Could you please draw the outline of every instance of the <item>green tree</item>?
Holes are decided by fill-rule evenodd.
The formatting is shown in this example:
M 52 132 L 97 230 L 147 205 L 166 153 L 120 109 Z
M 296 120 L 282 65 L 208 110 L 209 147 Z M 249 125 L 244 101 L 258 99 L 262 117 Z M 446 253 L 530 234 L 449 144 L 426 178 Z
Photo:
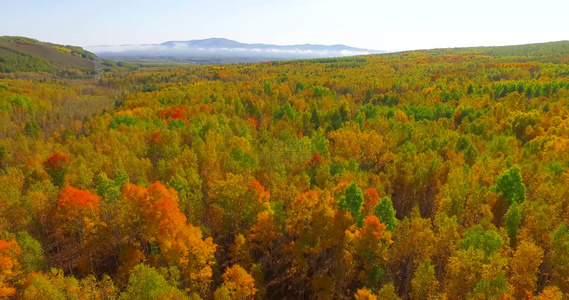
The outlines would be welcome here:
M 386 229 L 391 232 L 395 232 L 394 231 L 398 223 L 397 217 L 396 219 L 395 215 L 395 211 L 393 207 L 393 203 L 389 197 L 383 197 L 379 202 L 374 211 L 374 215 L 378 217 L 380 221 L 386 225 Z
M 134 269 L 129 278 L 129 286 L 121 295 L 119 299 L 122 300 L 134 299 L 147 300 L 170 299 L 187 299 L 183 292 L 173 286 L 155 269 L 144 264 L 139 264 Z
M 342 104 L 339 109 L 339 112 L 342 122 L 345 122 L 349 120 L 348 117 L 348 113 L 346 109 L 344 104 Z
M 330 125 L 333 130 L 337 130 L 341 128 L 342 126 L 342 119 L 340 113 L 337 111 L 336 111 L 332 113 L 330 117 Z
M 26 232 L 24 231 L 16 234 L 16 240 L 22 250 L 22 255 L 20 258 L 20 262 L 22 267 L 22 271 L 26 274 L 33 272 L 44 271 L 46 268 L 46 263 L 44 255 L 41 244 L 35 239 Z
M 519 168 L 515 167 L 512 167 L 498 178 L 496 185 L 493 189 L 494 193 L 498 194 L 502 194 L 506 199 L 508 206 L 512 205 L 513 202 L 520 204 L 525 200 L 525 192 L 526 188 L 522 181 L 522 179 Z
M 360 213 L 362 208 L 362 205 L 364 201 L 364 196 L 362 191 L 354 181 L 346 189 L 344 194 L 340 200 L 340 208 L 348 210 L 351 214 L 355 222 L 360 226 L 361 226 L 363 219 Z
M 312 105 L 311 110 L 311 122 L 314 128 L 314 130 L 316 130 L 321 126 L 320 121 L 316 105 Z
M 36 121 L 32 120 L 32 121 L 26 123 L 25 126 L 25 134 L 30 137 L 34 138 L 38 138 L 41 130 L 40 129 L 39 125 Z
M 510 239 L 511 245 L 515 245 L 516 243 L 517 233 L 521 223 L 522 219 L 522 211 L 519 204 L 515 201 L 509 208 L 505 216 L 505 225 L 508 235 Z
M 486 231 L 479 225 L 467 230 L 463 238 L 460 242 L 460 248 L 464 250 L 473 249 L 480 250 L 484 253 L 486 257 L 490 256 L 498 252 L 503 243 L 504 239 L 495 231 L 490 230 Z
M 264 84 L 264 93 L 269 96 L 271 96 L 273 92 L 273 88 L 271 82 L 269 81 L 265 81 Z
M 0 146 L 0 169 L 4 168 L 3 167 L 3 165 L 2 161 L 6 156 L 6 150 L 4 146 Z

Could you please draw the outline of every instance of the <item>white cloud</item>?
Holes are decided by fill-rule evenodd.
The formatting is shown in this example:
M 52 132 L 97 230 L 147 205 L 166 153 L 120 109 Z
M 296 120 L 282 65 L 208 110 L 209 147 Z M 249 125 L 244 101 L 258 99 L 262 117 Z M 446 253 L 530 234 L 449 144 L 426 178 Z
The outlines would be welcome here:
M 97 54 L 135 54 L 153 56 L 193 54 L 200 54 L 204 55 L 211 54 L 239 54 L 287 56 L 314 57 L 326 57 L 349 56 L 371 54 L 367 51 L 337 50 L 333 49 L 325 50 L 290 48 L 253 48 L 235 47 L 237 48 L 222 47 L 218 48 L 214 47 L 196 47 L 188 45 L 184 43 L 175 43 L 171 45 L 130 45 L 108 46 L 92 46 L 84 47 L 88 50 Z

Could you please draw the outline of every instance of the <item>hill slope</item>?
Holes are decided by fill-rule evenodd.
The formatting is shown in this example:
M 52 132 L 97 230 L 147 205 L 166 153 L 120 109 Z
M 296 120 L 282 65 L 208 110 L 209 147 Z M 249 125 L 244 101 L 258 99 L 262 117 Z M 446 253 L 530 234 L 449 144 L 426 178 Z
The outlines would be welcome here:
M 538 61 L 543 62 L 547 61 L 558 62 L 560 58 L 569 56 L 569 41 L 557 41 L 553 42 L 516 45 L 504 46 L 480 47 L 446 48 L 426 50 L 426 54 L 433 56 L 450 54 L 461 55 L 478 55 L 491 56 L 498 60 L 503 61 L 515 60 L 516 61 Z M 408 51 L 412 53 L 417 51 Z
M 49 43 L 44 43 L 33 39 L 21 37 L 2 36 L 0 39 L 0 72 L 4 73 L 19 72 L 38 72 L 80 74 L 94 74 L 94 64 L 98 59 L 96 55 L 79 47 L 73 46 L 66 46 Z

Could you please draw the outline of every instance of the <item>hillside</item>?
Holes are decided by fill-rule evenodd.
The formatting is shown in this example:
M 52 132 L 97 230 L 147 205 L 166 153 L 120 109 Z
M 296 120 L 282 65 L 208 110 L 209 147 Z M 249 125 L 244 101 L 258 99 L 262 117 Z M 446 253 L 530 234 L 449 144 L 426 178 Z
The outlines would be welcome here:
M 95 73 L 95 61 L 99 59 L 92 53 L 75 46 L 66 46 L 49 43 L 45 43 L 32 39 L 21 37 L 2 36 L 0 39 L 0 72 L 4 73 L 23 72 L 39 72 L 56 73 L 74 75 L 90 75 Z
M 0 77 L 0 272 L 0 297 L 28 299 L 249 299 L 451 299 L 566 299 L 569 292 L 569 61 L 567 41 L 519 46 L 421 50 L 377 55 L 225 65 L 181 65 L 111 68 L 96 81 L 65 78 L 22 79 L 17 76 Z
M 554 42 L 506 46 L 482 47 L 451 48 L 427 50 L 429 55 L 459 54 L 460 55 L 469 54 L 484 55 L 493 57 L 496 60 L 513 60 L 522 61 L 559 62 L 569 56 L 569 41 L 558 41 Z

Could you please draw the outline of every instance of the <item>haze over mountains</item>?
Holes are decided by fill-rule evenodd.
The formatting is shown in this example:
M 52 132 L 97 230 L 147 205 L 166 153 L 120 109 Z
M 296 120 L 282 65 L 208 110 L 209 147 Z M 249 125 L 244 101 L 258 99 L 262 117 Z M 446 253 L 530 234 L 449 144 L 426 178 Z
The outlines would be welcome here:
M 159 44 L 121 45 L 114 46 L 110 45 L 89 46 L 84 48 L 103 58 L 115 60 L 148 61 L 166 61 L 200 63 L 236 63 L 299 59 L 323 58 L 362 55 L 378 53 L 384 53 L 384 51 L 356 48 L 343 45 L 314 45 L 310 44 L 294 45 L 248 44 L 222 38 L 212 38 L 208 39 L 184 41 L 170 41 Z
M 308 45 L 280 46 L 261 44 L 245 44 L 223 39 L 212 39 L 182 42 L 175 41 L 154 45 L 93 46 L 87 48 L 98 54 L 99 56 L 78 46 L 56 44 L 25 37 L 11 36 L 0 36 L 0 73 L 27 72 L 58 74 L 75 78 L 97 77 L 103 72 L 110 71 L 114 68 L 134 69 L 139 67 L 166 63 L 217 64 L 248 62 L 259 62 L 311 58 L 324 58 L 379 53 L 386 53 L 381 51 L 354 48 L 341 45 L 326 46 L 320 45 Z M 434 49 L 429 51 L 452 54 L 457 52 L 473 51 L 481 55 L 494 56 L 506 56 L 517 55 L 519 61 L 543 61 L 545 56 L 550 61 L 549 55 L 556 52 L 560 55 L 552 60 L 562 62 L 569 57 L 569 41 L 553 42 L 510 46 L 455 48 Z

